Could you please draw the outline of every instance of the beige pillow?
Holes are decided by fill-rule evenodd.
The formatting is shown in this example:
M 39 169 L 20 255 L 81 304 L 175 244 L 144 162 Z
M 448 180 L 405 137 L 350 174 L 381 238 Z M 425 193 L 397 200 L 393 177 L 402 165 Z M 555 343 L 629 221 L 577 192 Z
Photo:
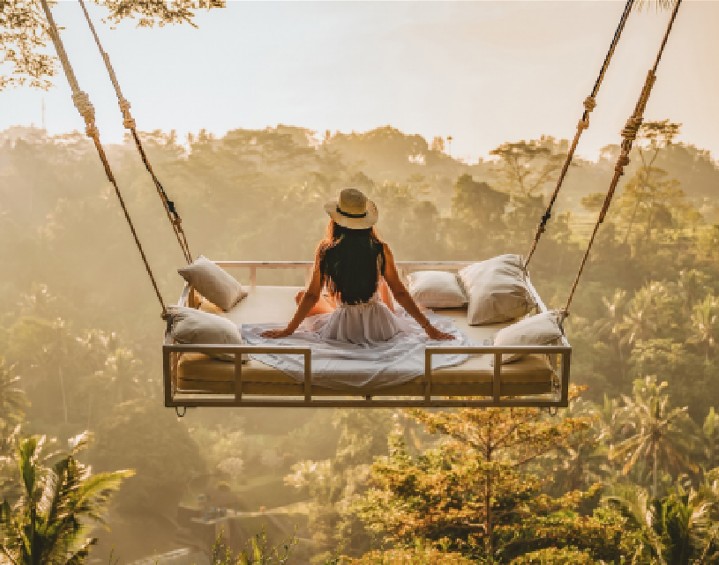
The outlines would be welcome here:
M 555 344 L 563 335 L 561 324 L 564 318 L 563 312 L 555 311 L 548 311 L 525 318 L 500 330 L 496 335 L 494 341 L 494 346 L 546 345 Z M 519 360 L 527 354 L 513 353 L 511 354 L 503 354 L 502 359 L 503 364 Z
M 456 274 L 444 271 L 415 271 L 408 276 L 408 289 L 413 299 L 419 304 L 428 308 L 458 308 L 464 306 L 468 300 L 458 281 Z
M 187 307 L 177 306 L 171 306 L 167 308 L 170 319 L 170 334 L 175 341 L 182 344 L 227 345 L 239 345 L 243 343 L 239 328 L 231 321 L 221 316 Z M 217 353 L 210 356 L 221 360 L 234 361 L 234 354 L 228 353 Z
M 178 269 L 178 273 L 205 298 L 226 311 L 230 309 L 247 295 L 238 281 L 226 271 L 204 256 L 200 256 L 192 264 Z
M 467 266 L 459 272 L 459 277 L 469 298 L 468 311 L 468 323 L 473 326 L 503 322 L 516 319 L 526 314 L 537 306 L 526 284 L 526 276 L 520 255 L 503 255 Z

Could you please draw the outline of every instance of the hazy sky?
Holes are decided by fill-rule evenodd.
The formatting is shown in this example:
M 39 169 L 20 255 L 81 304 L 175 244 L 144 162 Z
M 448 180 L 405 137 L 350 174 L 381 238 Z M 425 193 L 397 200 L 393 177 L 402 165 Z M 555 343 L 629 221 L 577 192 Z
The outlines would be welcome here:
M 453 136 L 452 154 L 473 162 L 504 141 L 533 138 L 543 134 L 567 138 L 573 135 L 583 99 L 591 89 L 625 3 L 612 1 L 438 2 L 244 2 L 228 0 L 226 9 L 200 13 L 197 18 L 198 30 L 185 25 L 141 30 L 126 22 L 113 31 L 99 21 L 104 11 L 95 7 L 91 10 L 141 130 L 174 129 L 181 135 L 203 128 L 221 134 L 232 128 L 262 128 L 280 123 L 301 126 L 316 130 L 362 131 L 389 124 L 431 140 L 434 135 Z M 719 1 L 684 1 L 661 65 L 655 89 L 646 112 L 647 119 L 666 119 L 684 123 L 680 139 L 719 154 Z M 602 145 L 620 142 L 618 134 L 635 103 L 647 71 L 652 62 L 670 12 L 651 8 L 632 14 L 578 153 L 594 158 Z M 76 1 L 61 0 L 54 10 L 81 85 L 95 103 L 102 139 L 114 143 L 122 138 L 121 118 L 109 83 Z M 65 77 L 59 74 L 50 92 L 21 89 L 0 92 L 0 129 L 16 124 L 40 124 L 42 99 L 46 108 L 46 128 L 53 134 L 82 128 L 82 121 L 72 105 Z

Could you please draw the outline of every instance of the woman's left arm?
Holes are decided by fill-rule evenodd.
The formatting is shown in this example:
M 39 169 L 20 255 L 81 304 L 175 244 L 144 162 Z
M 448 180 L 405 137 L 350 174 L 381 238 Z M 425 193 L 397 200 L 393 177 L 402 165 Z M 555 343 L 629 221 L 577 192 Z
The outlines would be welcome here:
M 272 330 L 268 330 L 262 333 L 262 337 L 271 338 L 279 338 L 286 337 L 294 333 L 305 318 L 319 300 L 321 295 L 321 290 L 320 257 L 317 252 L 310 281 L 293 317 L 284 329 Z
M 385 270 L 384 277 L 392 293 L 396 300 L 417 322 L 425 331 L 430 338 L 436 340 L 452 340 L 456 337 L 439 329 L 432 325 L 430 321 L 415 302 L 401 280 L 391 250 L 387 244 L 383 244 L 385 257 Z

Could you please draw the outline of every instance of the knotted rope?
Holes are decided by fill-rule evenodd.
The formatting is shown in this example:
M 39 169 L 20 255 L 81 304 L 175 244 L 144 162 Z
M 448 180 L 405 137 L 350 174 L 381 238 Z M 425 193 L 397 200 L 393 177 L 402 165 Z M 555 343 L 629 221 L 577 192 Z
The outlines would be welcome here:
M 50 9 L 46 0 L 40 0 L 49 24 L 49 33 L 72 91 L 72 101 L 86 123 L 86 135 L 92 139 L 100 158 L 107 177 L 113 187 L 148 275 L 161 306 L 163 318 L 167 316 L 167 310 L 158 286 L 128 211 L 116 180 L 109 163 L 103 146 L 100 140 L 100 134 L 95 122 L 95 111 L 87 93 L 81 90 L 69 60 Z
M 192 258 L 187 239 L 182 226 L 182 220 L 173 201 L 168 196 L 161 183 L 155 173 L 148 158 L 136 129 L 136 122 L 130 111 L 131 103 L 124 97 L 115 72 L 108 55 L 104 49 L 83 0 L 78 0 L 95 42 L 104 62 L 115 91 L 123 118 L 123 126 L 130 131 L 147 172 L 150 174 L 173 230 L 187 262 L 191 264 Z
M 635 0 L 628 0 L 626 4 L 601 68 L 591 93 L 583 102 L 584 110 L 582 116 L 577 124 L 576 131 L 548 205 L 540 220 L 530 249 L 526 256 L 524 266 L 527 267 L 535 251 L 539 241 L 546 229 L 546 225 L 551 217 L 552 210 L 562 186 L 582 134 L 590 125 L 589 116 L 596 106 L 596 98 L 628 18 Z
M 601 210 L 599 215 L 569 294 L 564 310 L 568 311 L 581 276 L 587 261 L 599 227 L 605 218 L 620 178 L 624 173 L 624 168 L 630 161 L 629 156 L 634 141 L 642 125 L 644 112 L 656 79 L 656 72 L 677 15 L 682 0 L 677 0 L 664 35 L 653 66 L 648 72 L 646 79 L 633 113 L 627 121 L 621 133 L 622 137 L 621 150 L 616 162 L 612 179 Z

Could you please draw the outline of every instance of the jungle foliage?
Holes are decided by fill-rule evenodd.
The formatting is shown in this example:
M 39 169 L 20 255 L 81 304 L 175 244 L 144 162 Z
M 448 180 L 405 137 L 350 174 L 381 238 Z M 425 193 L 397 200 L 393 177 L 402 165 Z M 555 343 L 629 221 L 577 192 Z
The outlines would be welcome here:
M 89 466 L 103 478 L 116 469 L 135 469 L 106 509 L 111 530 L 82 533 L 100 539 L 92 554 L 106 560 L 111 551 L 125 561 L 178 546 L 177 505 L 196 506 L 200 494 L 215 505 L 284 521 L 285 531 L 267 533 L 271 548 L 298 533 L 289 555 L 301 561 L 375 563 L 493 562 L 508 563 L 709 563 L 719 558 L 719 421 L 715 399 L 719 398 L 719 216 L 715 196 L 719 170 L 707 152 L 675 141 L 678 124 L 647 122 L 601 232 L 566 327 L 573 350 L 573 405 L 555 416 L 529 409 L 436 412 L 284 411 L 277 418 L 265 412 L 191 411 L 182 422 L 162 407 L 159 346 L 163 326 L 155 298 L 91 145 L 80 133 L 52 137 L 35 128 L 14 128 L 0 133 L 0 257 L 4 266 L 0 312 L 0 484 L 8 503 L 2 516 L 30 516 L 16 469 L 29 436 L 53 436 L 59 445 L 89 429 L 96 438 L 87 450 L 72 456 L 81 480 Z M 173 133 L 147 132 L 142 135 L 154 167 L 181 213 L 192 251 L 216 259 L 309 259 L 326 223 L 321 205 L 345 185 L 360 186 L 379 204 L 379 234 L 391 244 L 398 259 L 478 259 L 528 249 L 567 142 L 550 138 L 501 144 L 492 159 L 469 165 L 451 158 L 440 143 L 385 127 L 363 133 L 314 133 L 298 127 L 279 126 L 262 130 L 234 130 L 219 138 L 203 131 L 180 141 Z M 597 162 L 577 160 L 530 267 L 535 284 L 550 307 L 563 304 L 618 151 L 609 145 Z M 181 255 L 152 186 L 131 143 L 107 148 L 168 303 L 179 295 Z M 239 547 L 226 549 L 223 559 L 237 559 Z M 4 528 L 4 545 L 19 537 Z M 278 274 L 277 283 L 302 284 Z

